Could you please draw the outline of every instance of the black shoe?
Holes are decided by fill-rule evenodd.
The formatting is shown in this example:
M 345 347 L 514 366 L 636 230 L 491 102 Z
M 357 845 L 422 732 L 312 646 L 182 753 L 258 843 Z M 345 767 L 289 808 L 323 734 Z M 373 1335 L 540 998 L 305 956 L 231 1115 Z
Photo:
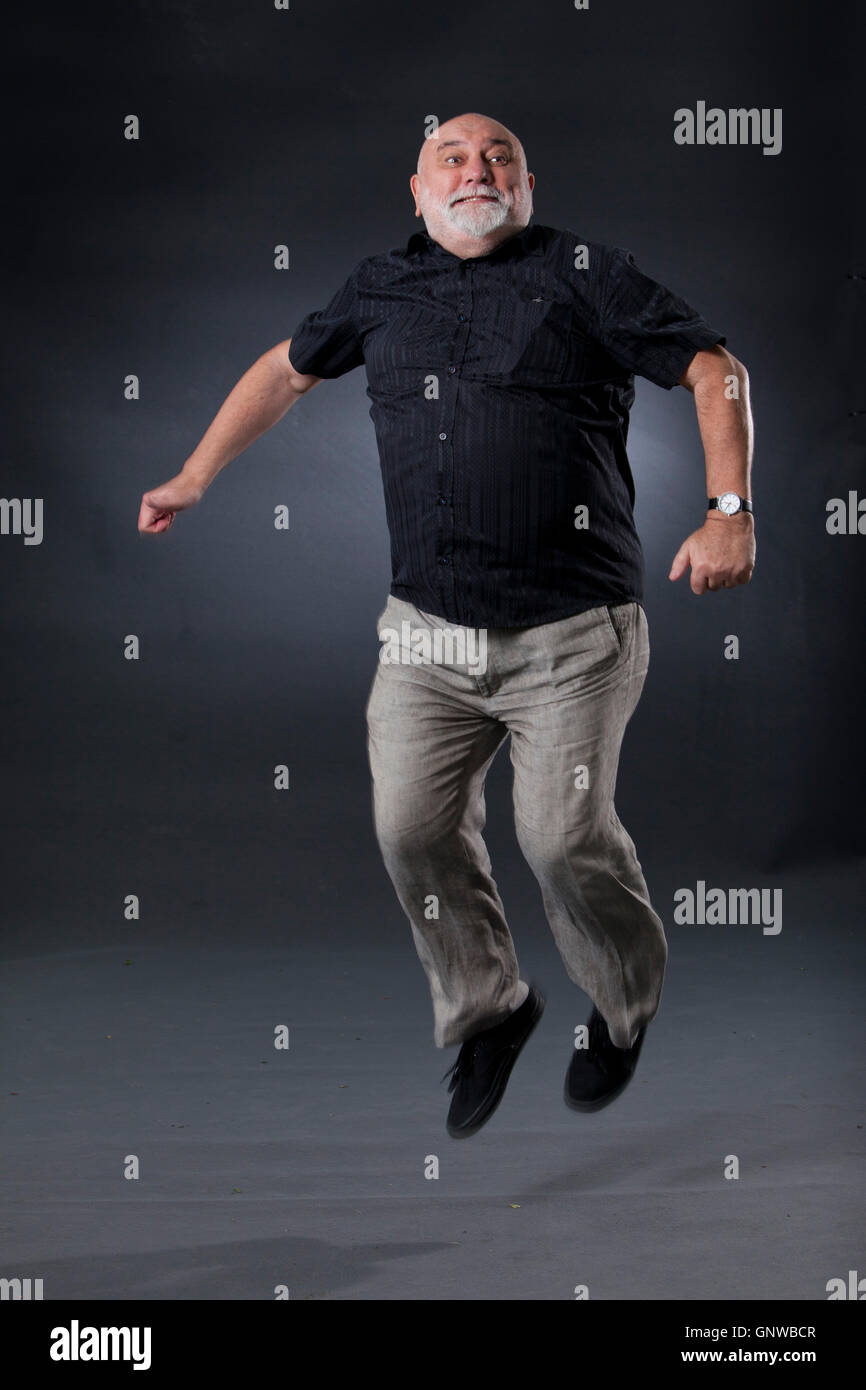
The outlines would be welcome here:
M 600 1110 L 619 1096 L 628 1084 L 635 1070 L 647 1027 L 641 1028 L 631 1048 L 623 1050 L 612 1045 L 607 1023 L 594 1006 L 588 1024 L 589 1035 L 587 1049 L 575 1049 L 565 1079 L 564 1098 L 567 1105 L 574 1110 L 589 1112 Z
M 446 1123 L 447 1132 L 455 1139 L 472 1136 L 487 1122 L 501 1101 L 511 1071 L 519 1053 L 541 1017 L 545 1006 L 545 999 L 534 984 L 530 984 L 528 994 L 522 1005 L 502 1022 L 467 1039 L 462 1045 L 456 1061 L 441 1080 L 452 1077 L 448 1090 L 454 1093 Z

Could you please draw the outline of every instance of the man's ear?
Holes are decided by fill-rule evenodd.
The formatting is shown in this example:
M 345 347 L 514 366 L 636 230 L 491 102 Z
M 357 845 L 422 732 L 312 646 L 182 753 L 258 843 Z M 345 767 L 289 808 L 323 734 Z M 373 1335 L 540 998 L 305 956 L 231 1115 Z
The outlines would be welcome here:
M 420 184 L 419 175 L 416 173 L 410 177 L 410 187 L 415 203 L 415 216 L 420 218 L 421 214 L 418 202 L 418 189 Z

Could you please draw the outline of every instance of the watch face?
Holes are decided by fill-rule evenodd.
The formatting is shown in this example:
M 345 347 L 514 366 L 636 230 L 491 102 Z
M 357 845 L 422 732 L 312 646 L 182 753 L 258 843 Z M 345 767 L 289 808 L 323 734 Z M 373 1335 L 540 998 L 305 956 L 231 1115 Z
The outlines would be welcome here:
M 718 508 L 725 513 L 730 515 L 740 510 L 741 505 L 739 496 L 731 492 L 728 492 L 720 496 L 718 503 Z

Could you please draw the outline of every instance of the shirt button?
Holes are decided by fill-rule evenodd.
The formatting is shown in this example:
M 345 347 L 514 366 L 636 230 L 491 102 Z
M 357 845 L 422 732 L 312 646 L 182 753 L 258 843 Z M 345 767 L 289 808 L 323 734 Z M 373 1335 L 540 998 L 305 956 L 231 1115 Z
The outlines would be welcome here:
M 438 563 L 445 566 L 450 565 L 451 562 L 449 558 L 444 556 L 439 556 Z
M 456 366 L 452 365 L 449 365 L 448 368 L 449 373 L 453 373 L 452 374 L 456 372 Z
M 438 438 L 443 441 L 447 439 L 447 434 L 443 432 L 440 432 Z
M 457 316 L 459 321 L 464 322 L 466 319 L 466 315 L 460 312 Z
M 437 499 L 439 505 L 443 506 L 448 504 L 447 497 L 441 496 Z

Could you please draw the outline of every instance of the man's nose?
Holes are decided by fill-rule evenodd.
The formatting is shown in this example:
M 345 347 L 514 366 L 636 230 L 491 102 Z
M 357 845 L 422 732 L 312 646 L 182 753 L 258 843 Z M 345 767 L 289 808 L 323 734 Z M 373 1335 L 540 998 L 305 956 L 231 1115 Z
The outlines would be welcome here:
M 492 173 L 489 167 L 479 158 L 477 161 L 468 163 L 464 171 L 466 180 L 470 182 L 482 182 L 488 184 L 493 181 Z

